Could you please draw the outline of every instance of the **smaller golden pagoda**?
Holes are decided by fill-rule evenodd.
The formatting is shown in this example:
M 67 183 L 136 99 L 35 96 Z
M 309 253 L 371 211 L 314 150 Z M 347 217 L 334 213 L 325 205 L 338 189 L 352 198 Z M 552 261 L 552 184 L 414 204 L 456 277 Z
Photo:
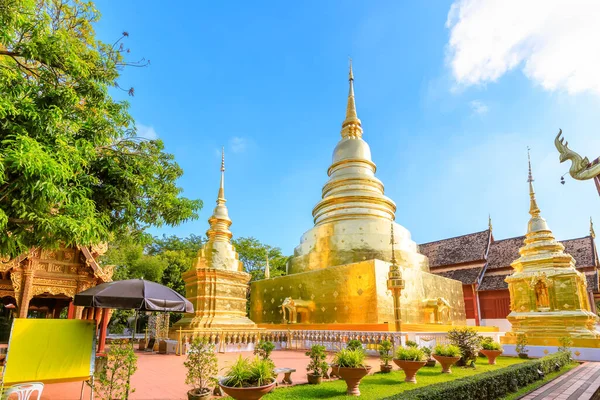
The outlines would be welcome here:
M 576 347 L 600 347 L 600 333 L 594 329 L 598 318 L 591 310 L 587 290 L 587 284 L 584 274 L 576 270 L 574 258 L 569 254 L 565 253 L 563 244 L 557 242 L 546 222 L 540 215 L 540 210 L 536 201 L 530 160 L 529 163 L 530 218 L 523 246 L 519 251 L 521 257 L 511 264 L 515 272 L 504 280 L 508 283 L 511 302 L 511 312 L 507 318 L 512 325 L 512 331 L 502 338 L 503 343 L 516 344 L 517 335 L 524 334 L 529 345 L 546 345 L 557 346 L 561 337 L 571 336 Z
M 194 305 L 195 313 L 186 315 L 172 327 L 172 331 L 179 330 L 201 330 L 207 328 L 255 328 L 256 326 L 246 315 L 247 292 L 250 275 L 243 271 L 243 266 L 235 249 L 231 243 L 232 233 L 229 228 L 233 222 L 229 217 L 224 194 L 224 175 L 225 167 L 223 150 L 221 166 L 221 178 L 216 205 L 212 215 L 208 221 L 210 226 L 207 232 L 208 240 L 199 251 L 191 269 L 182 275 L 186 285 L 186 298 Z

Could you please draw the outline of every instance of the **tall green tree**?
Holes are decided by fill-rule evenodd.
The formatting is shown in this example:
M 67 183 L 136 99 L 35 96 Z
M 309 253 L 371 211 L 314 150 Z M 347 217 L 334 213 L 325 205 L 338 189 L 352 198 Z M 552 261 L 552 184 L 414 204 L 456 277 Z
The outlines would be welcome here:
M 113 44 L 104 43 L 95 37 L 93 25 L 100 17 L 93 3 L 79 0 L 1 0 L 0 5 L 0 233 L 0 255 L 14 256 L 33 246 L 54 247 L 61 243 L 87 245 L 141 232 L 149 226 L 175 225 L 196 217 L 202 201 L 186 199 L 175 182 L 183 172 L 160 140 L 145 140 L 137 137 L 134 121 L 128 111 L 128 102 L 114 100 L 108 90 L 119 87 L 118 80 L 121 69 L 129 65 L 146 65 L 142 63 L 128 63 L 124 56 L 129 52 L 122 43 L 128 32 Z
M 251 275 L 251 281 L 255 280 L 264 279 L 264 272 L 266 264 L 266 258 L 268 253 L 270 270 L 270 277 L 285 275 L 286 271 L 286 264 L 289 257 L 283 255 L 280 248 L 261 243 L 259 240 L 253 237 L 241 237 L 233 240 L 234 245 L 241 261 L 243 262 L 245 271 Z

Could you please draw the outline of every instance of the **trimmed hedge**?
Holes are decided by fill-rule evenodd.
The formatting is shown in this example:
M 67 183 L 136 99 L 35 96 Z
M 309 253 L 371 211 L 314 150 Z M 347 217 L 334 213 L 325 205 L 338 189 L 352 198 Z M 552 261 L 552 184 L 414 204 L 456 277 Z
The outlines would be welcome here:
M 385 399 L 388 400 L 400 399 L 405 400 L 494 400 L 505 396 L 542 378 L 540 372 L 546 374 L 553 371 L 557 371 L 572 362 L 570 352 L 560 352 L 542 358 L 526 362 L 468 377 L 452 381 L 427 386 L 417 389 L 400 393 Z

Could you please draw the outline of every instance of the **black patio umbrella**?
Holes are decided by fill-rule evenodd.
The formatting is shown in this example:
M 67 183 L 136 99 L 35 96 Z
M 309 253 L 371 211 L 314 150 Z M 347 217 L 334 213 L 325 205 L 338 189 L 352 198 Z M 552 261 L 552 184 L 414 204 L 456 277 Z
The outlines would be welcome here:
M 138 311 L 177 312 L 194 313 L 193 305 L 184 297 L 170 288 L 157 283 L 140 279 L 131 279 L 104 283 L 91 288 L 75 295 L 74 301 L 74 305 L 79 306 L 120 309 L 134 309 Z

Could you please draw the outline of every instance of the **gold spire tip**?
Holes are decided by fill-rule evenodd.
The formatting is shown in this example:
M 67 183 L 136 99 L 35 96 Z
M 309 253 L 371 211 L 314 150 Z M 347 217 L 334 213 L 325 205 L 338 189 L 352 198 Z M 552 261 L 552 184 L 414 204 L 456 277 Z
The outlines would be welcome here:
M 225 164 L 224 149 L 224 145 L 222 148 L 222 153 L 221 168 L 221 172 L 224 172 L 225 170 Z
M 530 149 L 531 148 L 527 147 L 528 153 L 528 178 L 530 197 L 530 210 L 529 212 L 532 217 L 538 217 L 540 214 L 540 210 L 537 204 L 535 196 L 535 192 L 533 186 L 533 181 L 534 181 L 532 172 L 531 163 L 530 153 Z
M 352 59 L 353 58 L 349 57 L 349 81 L 353 81 L 354 79 L 352 65 Z
M 492 223 L 491 214 L 488 214 L 488 225 L 490 232 L 492 229 Z
M 596 235 L 595 233 L 593 221 L 591 216 L 590 218 L 590 234 L 593 240 L 594 238 L 595 240 Z

